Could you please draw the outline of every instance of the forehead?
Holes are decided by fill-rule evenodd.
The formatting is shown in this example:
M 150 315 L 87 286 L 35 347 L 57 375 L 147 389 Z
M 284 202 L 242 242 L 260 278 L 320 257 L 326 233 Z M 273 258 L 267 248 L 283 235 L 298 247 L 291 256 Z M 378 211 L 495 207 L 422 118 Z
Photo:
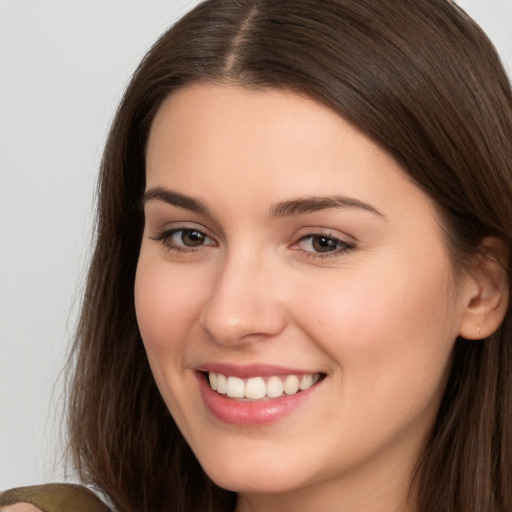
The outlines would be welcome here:
M 200 82 L 185 87 L 171 94 L 164 102 L 158 111 L 153 123 L 149 140 L 149 145 L 164 134 L 168 142 L 180 137 L 182 142 L 186 139 L 199 140 L 203 143 L 202 150 L 210 149 L 205 143 L 213 139 L 216 147 L 228 136 L 233 144 L 231 149 L 235 149 L 234 143 L 243 140 L 246 148 L 251 137 L 255 147 L 259 141 L 265 141 L 269 152 L 273 146 L 267 143 L 274 141 L 282 146 L 301 136 L 308 139 L 310 148 L 315 142 L 327 142 L 334 137 L 343 136 L 337 142 L 346 141 L 352 130 L 343 130 L 342 119 L 328 108 L 312 99 L 287 90 L 267 89 L 254 89 L 233 85 L 218 85 L 207 82 Z
M 253 155 L 250 150 L 257 150 L 260 163 L 266 157 L 284 161 L 294 155 L 305 157 L 315 151 L 335 148 L 346 158 L 358 156 L 358 160 L 375 158 L 388 167 L 399 168 L 391 157 L 335 112 L 314 100 L 290 91 L 272 89 L 256 90 L 238 86 L 195 83 L 173 93 L 164 101 L 157 113 L 151 127 L 147 150 L 147 163 L 150 168 L 154 158 L 172 154 L 175 158 L 186 152 L 188 159 L 199 153 L 233 157 L 237 151 L 248 160 Z M 330 150 L 325 156 L 332 154 Z
M 314 100 L 286 90 L 253 90 L 238 86 L 222 86 L 209 83 L 198 83 L 183 88 L 167 98 L 155 116 L 148 141 L 146 166 L 148 187 L 170 185 L 179 192 L 213 198 L 215 194 L 225 202 L 233 202 L 245 196 L 259 198 L 262 202 L 279 201 L 285 196 L 339 194 L 350 195 L 364 201 L 378 204 L 389 203 L 390 197 L 400 210 L 404 210 L 413 195 L 415 203 L 431 208 L 431 201 L 409 179 L 393 158 L 372 141 L 335 112 Z

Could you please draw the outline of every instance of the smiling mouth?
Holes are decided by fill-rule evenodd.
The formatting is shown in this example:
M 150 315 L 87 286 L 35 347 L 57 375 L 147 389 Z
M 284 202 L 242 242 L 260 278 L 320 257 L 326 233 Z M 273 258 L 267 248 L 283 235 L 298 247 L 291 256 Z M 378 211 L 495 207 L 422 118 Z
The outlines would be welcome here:
M 278 398 L 284 395 L 294 395 L 310 388 L 322 379 L 325 375 L 320 373 L 297 375 L 278 375 L 266 377 L 253 377 L 245 379 L 234 376 L 229 376 L 222 374 L 209 371 L 204 374 L 212 390 L 221 395 L 225 395 L 230 398 L 241 400 L 265 400 L 274 398 Z

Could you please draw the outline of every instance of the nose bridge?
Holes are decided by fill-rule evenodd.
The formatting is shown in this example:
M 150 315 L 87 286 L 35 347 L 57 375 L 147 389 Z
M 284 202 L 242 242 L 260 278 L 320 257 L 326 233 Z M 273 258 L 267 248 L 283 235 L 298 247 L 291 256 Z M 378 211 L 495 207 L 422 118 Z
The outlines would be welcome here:
M 217 343 L 228 344 L 236 344 L 244 340 L 264 339 L 277 334 L 284 328 L 285 322 L 284 311 L 280 303 L 276 285 L 277 273 L 277 265 L 272 265 L 272 259 L 250 249 L 240 248 L 227 252 L 219 266 L 210 294 L 201 314 L 201 325 Z

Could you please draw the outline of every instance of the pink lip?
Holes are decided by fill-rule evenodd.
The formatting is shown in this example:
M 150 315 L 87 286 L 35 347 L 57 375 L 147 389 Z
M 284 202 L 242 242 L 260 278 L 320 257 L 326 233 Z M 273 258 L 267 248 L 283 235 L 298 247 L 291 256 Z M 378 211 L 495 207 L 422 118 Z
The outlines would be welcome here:
M 205 404 L 212 415 L 224 423 L 241 426 L 260 426 L 276 422 L 296 411 L 315 394 L 320 382 L 305 391 L 301 391 L 293 395 L 286 395 L 276 398 L 258 401 L 248 401 L 233 399 L 217 393 L 211 389 L 203 373 L 197 371 L 196 373 L 201 394 Z M 216 369 L 216 372 L 246 378 L 248 367 L 236 372 L 225 372 Z M 287 372 L 276 372 L 277 367 L 273 367 L 273 372 L 265 375 L 290 374 Z M 248 376 L 265 376 L 260 372 L 255 374 L 251 369 Z

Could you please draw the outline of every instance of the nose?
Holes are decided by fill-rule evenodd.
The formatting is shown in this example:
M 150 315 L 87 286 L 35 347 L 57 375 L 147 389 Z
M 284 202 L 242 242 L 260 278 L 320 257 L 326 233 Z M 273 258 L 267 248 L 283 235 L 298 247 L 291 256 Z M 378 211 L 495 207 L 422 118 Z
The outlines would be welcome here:
M 228 257 L 219 267 L 214 278 L 210 293 L 207 299 L 200 316 L 200 324 L 212 339 L 221 344 L 234 346 L 238 344 L 269 339 L 279 334 L 286 327 L 286 317 L 284 305 L 281 299 L 281 291 L 277 274 L 277 265 L 272 260 L 264 262 L 262 258 L 252 255 L 245 254 L 238 257 Z

